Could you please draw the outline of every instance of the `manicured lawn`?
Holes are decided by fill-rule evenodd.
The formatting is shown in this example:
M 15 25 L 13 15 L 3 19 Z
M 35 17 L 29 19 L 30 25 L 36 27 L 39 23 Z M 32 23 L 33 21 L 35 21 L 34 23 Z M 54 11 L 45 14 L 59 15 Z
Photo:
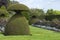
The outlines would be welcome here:
M 21 36 L 22 35 L 14 36 L 4 36 L 4 35 L 0 33 L 0 40 L 60 40 L 60 33 L 47 30 L 43 29 L 30 26 L 30 31 L 31 29 L 32 36 L 25 36 L 27 35 Z

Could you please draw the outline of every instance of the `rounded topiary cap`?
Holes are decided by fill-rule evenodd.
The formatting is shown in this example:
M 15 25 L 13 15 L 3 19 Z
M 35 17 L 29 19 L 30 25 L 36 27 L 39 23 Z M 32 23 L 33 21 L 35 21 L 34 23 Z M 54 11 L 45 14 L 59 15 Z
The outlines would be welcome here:
M 29 8 L 25 5 L 21 4 L 13 4 L 9 6 L 8 9 L 9 10 L 27 10 L 28 12 Z

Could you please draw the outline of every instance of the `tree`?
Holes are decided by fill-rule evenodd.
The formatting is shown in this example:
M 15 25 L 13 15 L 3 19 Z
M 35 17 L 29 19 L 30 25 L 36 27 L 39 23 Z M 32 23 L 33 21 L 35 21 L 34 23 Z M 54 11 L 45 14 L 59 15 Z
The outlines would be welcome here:
M 0 0 L 0 7 L 4 5 L 6 7 L 7 7 L 10 0 Z
M 51 9 L 48 9 L 46 14 L 46 18 L 45 16 L 46 20 L 50 20 L 51 21 L 56 18 L 59 18 L 60 17 L 59 14 L 60 16 L 60 11 Z
M 53 9 L 48 9 L 46 15 L 53 15 Z
M 2 6 L 0 9 L 0 30 L 3 34 L 4 30 L 4 29 L 2 31 L 2 27 L 3 28 L 5 27 L 7 22 L 9 21 L 7 21 L 8 19 L 7 18 L 9 17 L 9 13 L 6 9 L 5 6 Z
M 31 9 L 31 16 L 35 16 L 40 19 L 43 19 L 45 14 L 44 13 L 43 9 L 39 9 L 35 8 L 36 9 Z
M 41 9 L 36 9 L 38 8 L 32 9 L 34 8 L 31 9 L 30 10 L 31 14 L 30 12 L 30 18 L 29 23 L 32 24 L 37 22 L 42 19 L 43 19 L 44 11 Z
M 41 9 L 36 9 L 38 8 L 33 9 L 33 8 L 29 11 L 31 11 L 31 16 L 33 16 L 33 15 L 39 18 L 41 15 L 44 15 L 44 11 Z
M 60 15 L 60 11 L 56 10 L 55 9 L 53 14 L 56 15 Z
M 19 5 L 19 2 L 17 1 L 13 1 L 15 0 L 9 2 L 12 4 L 14 4 L 18 3 Z

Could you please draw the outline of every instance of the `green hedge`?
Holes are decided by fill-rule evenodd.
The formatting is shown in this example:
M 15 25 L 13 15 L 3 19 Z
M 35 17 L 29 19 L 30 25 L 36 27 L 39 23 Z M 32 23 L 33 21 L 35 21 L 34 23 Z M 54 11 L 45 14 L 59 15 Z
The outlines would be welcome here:
M 56 18 L 60 20 L 60 15 L 48 15 L 44 17 L 46 18 L 44 19 L 49 20 L 51 21 Z

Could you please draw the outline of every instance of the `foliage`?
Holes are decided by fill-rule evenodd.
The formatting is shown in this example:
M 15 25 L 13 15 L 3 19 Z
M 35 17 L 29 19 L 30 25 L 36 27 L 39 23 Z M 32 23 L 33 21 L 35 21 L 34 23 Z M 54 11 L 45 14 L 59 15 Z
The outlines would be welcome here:
M 29 20 L 29 24 L 33 24 L 39 21 L 41 19 L 35 18 Z
M 16 15 L 14 15 L 10 20 L 5 28 L 5 33 L 3 34 L 8 35 L 29 35 L 30 34 L 28 22 L 24 16 Z
M 30 12 L 28 11 L 23 11 L 21 12 L 23 16 L 25 16 L 28 21 L 30 17 Z
M 56 10 L 55 9 L 53 14 L 56 15 L 60 15 L 60 11 Z
M 46 15 L 53 15 L 53 9 L 48 9 Z
M 60 11 L 51 9 L 48 9 L 45 17 L 46 20 L 52 20 L 56 18 L 60 19 L 59 16 L 60 18 Z
M 52 22 L 52 20 L 58 18 L 56 19 L 60 20 L 60 15 L 49 15 L 45 16 L 46 21 L 47 20 L 51 20 Z
M 43 9 L 39 9 L 35 8 L 34 10 L 33 8 L 29 11 L 31 12 L 31 16 L 35 16 L 39 18 L 44 15 L 44 13 Z
M 7 9 L 10 12 L 12 13 L 13 12 L 17 13 L 12 16 L 5 28 L 5 32 L 4 32 L 5 35 L 29 35 L 30 34 L 30 30 L 29 30 L 29 24 L 28 24 L 28 21 L 26 20 L 26 18 L 28 19 L 28 11 L 29 11 L 29 8 L 26 6 L 22 4 L 16 3 L 15 4 L 9 5 Z M 26 16 L 24 17 L 24 16 Z M 25 17 L 27 17 L 25 18 Z M 21 15 L 22 14 L 22 15 Z
M 16 12 L 17 14 L 17 12 L 21 14 L 20 15 L 22 14 L 24 16 L 29 20 L 29 8 L 26 6 L 25 5 L 16 3 L 17 4 L 13 4 L 8 7 L 8 10 L 12 11 L 11 10 Z
M 30 10 L 29 22 L 31 24 L 38 22 L 40 19 L 44 19 L 44 14 L 45 16 L 43 9 L 39 9 L 35 8 L 34 10 L 33 8 L 31 9 Z
M 59 29 L 60 29 L 60 20 L 59 22 L 58 18 L 56 18 L 52 20 L 57 26 L 54 26 Z
M 10 4 L 14 4 L 18 3 L 19 5 L 19 2 L 17 1 L 10 1 Z
M 30 9 L 26 6 L 22 4 L 19 4 L 15 3 L 17 4 L 13 4 L 9 6 L 8 5 L 8 10 L 28 10 Z
M 1 18 L 2 16 L 7 17 L 9 16 L 9 13 L 3 5 L 0 9 L 0 14 Z
M 4 6 L 3 5 L 0 9 L 6 10 L 6 7 Z

